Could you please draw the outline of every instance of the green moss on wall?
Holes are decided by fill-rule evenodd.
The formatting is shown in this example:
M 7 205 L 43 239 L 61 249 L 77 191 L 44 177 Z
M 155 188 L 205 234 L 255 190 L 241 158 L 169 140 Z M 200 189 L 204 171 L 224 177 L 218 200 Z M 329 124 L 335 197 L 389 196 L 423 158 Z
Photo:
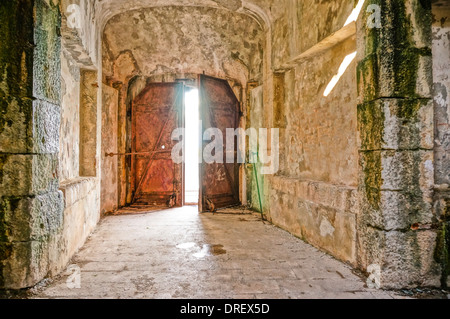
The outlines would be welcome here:
M 5 154 L 0 154 L 0 183 L 1 185 L 3 181 L 3 177 L 4 171 L 3 173 L 3 168 L 7 161 L 9 157 L 9 155 Z
M 392 64 L 393 74 L 393 95 L 398 96 L 411 98 L 420 97 L 416 91 L 420 58 L 426 56 L 431 56 L 431 49 L 427 48 L 423 49 L 411 48 L 407 48 L 403 49 L 395 49 L 392 55 L 392 61 L 388 61 L 391 66 Z
M 5 199 L 1 199 L 0 204 L 0 287 L 4 287 L 4 278 L 3 267 L 4 261 L 10 257 L 12 253 L 12 244 L 10 241 L 10 230 L 6 222 L 6 215 L 10 208 L 9 202 Z
M 378 77 L 379 79 L 379 67 L 378 56 L 375 54 L 371 54 L 358 63 L 357 68 L 357 83 L 358 95 L 362 96 L 364 101 L 370 102 L 378 98 L 380 93 L 379 84 Z
M 373 209 L 378 210 L 380 209 L 381 199 L 382 173 L 382 160 L 380 151 L 371 151 L 369 152 L 362 153 L 362 162 L 361 164 L 363 168 L 364 178 L 364 184 L 366 199 Z
M 394 80 L 393 82 L 394 88 L 393 95 L 407 97 L 416 97 L 416 87 L 420 57 L 423 56 L 431 56 L 431 49 L 426 47 L 424 48 L 417 48 L 413 39 L 413 32 L 419 31 L 425 34 L 427 29 L 431 38 L 431 11 L 419 10 L 421 8 L 415 7 L 415 15 L 422 18 L 416 19 L 415 23 L 419 22 L 419 25 L 412 24 L 411 17 L 407 14 L 406 6 L 404 1 L 391 1 L 393 20 L 390 30 L 392 33 L 392 45 L 394 49 L 392 56 L 392 61 L 388 60 L 391 66 L 392 64 Z
M 380 104 L 375 101 L 358 105 L 358 129 L 360 133 L 361 139 L 361 145 L 362 149 L 367 150 L 380 150 L 382 145 L 384 128 L 385 116 Z
M 377 0 L 366 4 L 378 4 L 381 8 L 381 29 L 373 28 L 366 28 L 365 35 L 365 49 L 366 57 L 359 63 L 357 77 L 358 88 L 364 88 L 363 96 L 365 101 L 370 101 L 382 97 L 403 97 L 414 98 L 419 97 L 416 89 L 421 58 L 431 56 L 431 11 L 427 2 L 411 1 L 415 13 L 413 18 L 408 13 L 404 1 L 395 1 Z M 418 47 L 417 36 L 420 40 L 422 47 Z M 383 80 L 388 78 L 393 80 L 388 83 Z M 415 39 L 412 33 L 417 33 Z
M 9 207 L 8 203 L 6 199 L 3 199 L 0 203 L 0 243 L 9 242 L 10 233 L 10 229 L 9 228 L 6 221 L 7 215 L 6 217 L 8 210 L 9 212 Z
M 32 72 L 33 50 L 33 28 L 29 27 L 33 25 L 33 0 L 9 0 L 0 2 L 0 67 L 0 98 L 10 95 L 18 97 L 32 97 Z
M 413 121 L 413 120 L 417 119 L 418 113 L 420 109 L 424 106 L 424 101 L 420 100 L 401 99 L 397 101 L 398 105 L 398 106 L 395 111 L 394 115 L 398 117 L 400 119 Z

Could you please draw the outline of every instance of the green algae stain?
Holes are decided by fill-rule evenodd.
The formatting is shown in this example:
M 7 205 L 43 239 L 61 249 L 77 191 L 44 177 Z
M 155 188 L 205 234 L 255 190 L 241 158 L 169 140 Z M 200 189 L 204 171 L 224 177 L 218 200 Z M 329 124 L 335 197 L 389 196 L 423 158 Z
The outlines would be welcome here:
M 381 201 L 382 172 L 382 164 L 381 151 L 374 151 L 372 152 L 365 152 L 361 154 L 362 158 L 362 164 L 364 176 L 364 183 L 366 198 L 368 202 L 372 207 L 373 209 L 378 210 L 380 209 Z

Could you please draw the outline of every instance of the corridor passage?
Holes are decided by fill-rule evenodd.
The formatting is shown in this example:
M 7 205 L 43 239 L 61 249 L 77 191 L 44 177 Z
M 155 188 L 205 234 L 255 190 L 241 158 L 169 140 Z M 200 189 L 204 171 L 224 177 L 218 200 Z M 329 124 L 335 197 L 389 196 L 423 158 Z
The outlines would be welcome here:
M 248 299 L 351 298 L 397 298 L 396 293 L 368 289 L 363 279 L 352 273 L 351 268 L 314 248 L 284 231 L 260 220 L 257 214 L 197 214 L 197 207 L 185 207 L 142 214 L 111 216 L 104 218 L 96 230 L 72 261 L 71 271 L 64 273 L 34 297 L 41 298 L 134 298 L 159 299 L 171 298 L 180 299 Z M 77 266 L 80 274 L 79 288 L 74 287 L 77 283 L 73 275 L 77 275 Z

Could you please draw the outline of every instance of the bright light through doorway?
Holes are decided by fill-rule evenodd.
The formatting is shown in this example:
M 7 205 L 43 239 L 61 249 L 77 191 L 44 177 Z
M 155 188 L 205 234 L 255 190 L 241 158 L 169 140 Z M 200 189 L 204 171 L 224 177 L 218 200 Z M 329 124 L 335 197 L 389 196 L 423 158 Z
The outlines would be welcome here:
M 199 98 L 197 89 L 192 89 L 185 93 L 185 115 L 186 143 L 185 147 L 186 151 L 185 172 L 185 204 L 197 204 L 199 199 L 199 139 L 200 141 L 199 134 L 200 131 L 199 126 Z

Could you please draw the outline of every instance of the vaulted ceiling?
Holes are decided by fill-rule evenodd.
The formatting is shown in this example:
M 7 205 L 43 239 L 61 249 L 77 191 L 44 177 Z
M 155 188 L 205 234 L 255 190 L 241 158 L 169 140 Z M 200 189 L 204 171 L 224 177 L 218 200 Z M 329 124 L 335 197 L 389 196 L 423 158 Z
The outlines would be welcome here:
M 99 22 L 99 25 L 104 26 L 110 18 L 116 15 L 127 11 L 151 7 L 174 6 L 197 6 L 218 8 L 222 8 L 241 13 L 244 13 L 252 16 L 260 22 L 264 27 L 268 27 L 271 21 L 282 13 L 284 9 L 283 3 L 287 0 L 92 0 L 88 0 L 95 11 L 95 15 Z

